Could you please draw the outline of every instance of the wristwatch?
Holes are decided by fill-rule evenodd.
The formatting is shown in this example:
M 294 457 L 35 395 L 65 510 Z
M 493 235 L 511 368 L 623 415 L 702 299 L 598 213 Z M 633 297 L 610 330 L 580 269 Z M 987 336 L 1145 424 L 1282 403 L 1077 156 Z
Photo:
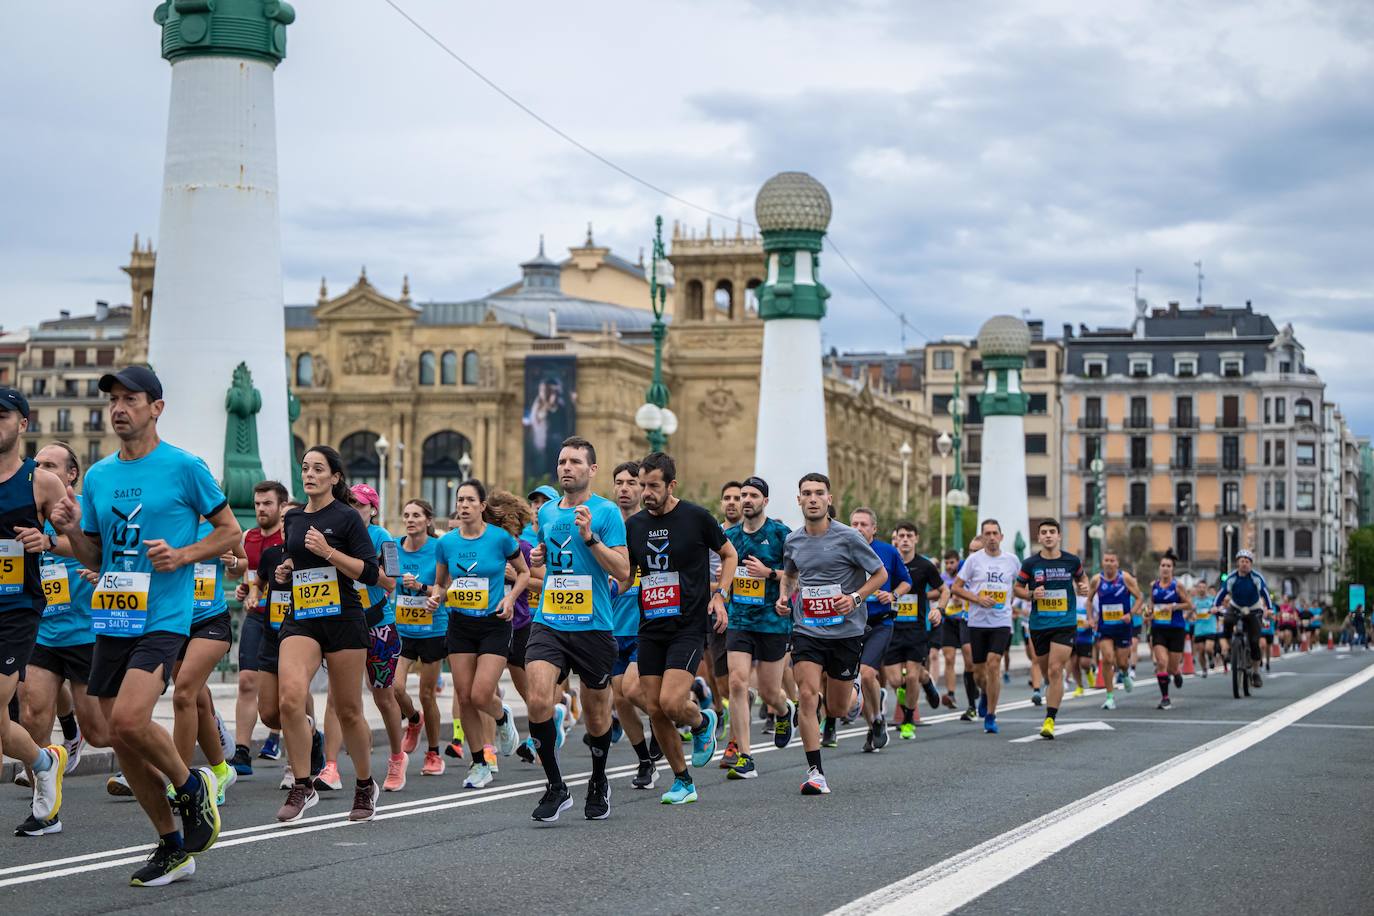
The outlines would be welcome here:
M 863 603 L 860 592 L 853 592 L 850 596 L 855 608 L 859 607 Z
M 766 578 L 771 581 L 775 581 L 779 579 L 779 575 L 777 569 L 770 569 L 768 574 Z
M 589 539 L 584 540 L 584 544 L 588 547 L 593 547 L 600 543 L 601 543 L 595 533 L 592 533 Z

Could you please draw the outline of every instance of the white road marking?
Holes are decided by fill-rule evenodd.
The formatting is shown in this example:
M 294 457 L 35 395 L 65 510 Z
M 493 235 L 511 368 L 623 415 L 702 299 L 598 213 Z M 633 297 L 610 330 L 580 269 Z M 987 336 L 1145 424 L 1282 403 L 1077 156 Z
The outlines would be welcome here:
M 969 849 L 832 911 L 831 916 L 852 916 L 951 913 L 1055 854 L 1118 820 L 1174 788 L 1215 767 L 1373 679 L 1374 666 L 1367 666 L 1360 672 L 1233 731 Z
M 1066 723 L 1062 725 L 1057 725 L 1055 732 L 1055 738 L 1078 731 L 1113 731 L 1112 725 L 1103 721 L 1080 722 Z M 1012 739 L 1008 743 L 1027 743 L 1045 740 L 1038 733 L 1023 737 Z

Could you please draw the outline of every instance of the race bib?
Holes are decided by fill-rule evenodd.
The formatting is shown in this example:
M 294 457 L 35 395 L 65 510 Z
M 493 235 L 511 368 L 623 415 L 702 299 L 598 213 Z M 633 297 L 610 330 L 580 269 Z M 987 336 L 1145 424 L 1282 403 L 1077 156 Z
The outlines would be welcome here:
M 151 574 L 146 572 L 106 572 L 101 575 L 92 597 L 92 623 L 94 632 L 110 635 L 137 636 L 143 633 L 147 619 Z
M 53 617 L 70 611 L 72 607 L 69 581 L 66 567 L 58 563 L 47 563 L 40 566 L 42 591 L 47 602 L 42 617 Z
M 294 604 L 294 620 L 306 620 L 340 615 L 342 613 L 340 588 L 336 568 L 330 567 L 296 570 L 292 574 L 292 593 Z
M 17 595 L 23 592 L 25 553 L 22 543 L 16 539 L 2 539 L 0 543 L 0 595 Z
M 1089 628 L 1088 616 L 1085 610 L 1080 610 L 1077 615 L 1076 620 L 1076 628 L 1081 631 Z
M 216 570 L 213 563 L 195 563 L 194 568 L 194 581 L 195 585 L 193 605 L 195 609 L 202 610 L 208 609 L 213 605 L 216 579 Z
M 994 601 L 994 605 L 992 609 L 1001 610 L 1005 608 L 1008 594 L 1007 590 L 997 588 L 985 587 L 979 590 L 978 594 L 980 598 L 985 597 L 992 599 Z
M 489 606 L 489 580 L 484 577 L 459 577 L 451 580 L 445 595 L 445 605 L 467 616 L 486 616 L 490 613 Z
M 1201 620 L 1209 619 L 1213 616 L 1212 606 L 1203 607 L 1199 606 L 1196 610 L 1196 619 Z
M 1125 617 L 1125 612 L 1124 605 L 1118 604 L 1103 604 L 1101 608 L 1103 622 L 1108 623 L 1120 623 L 1124 621 Z
M 353 579 L 352 584 L 358 599 L 360 606 L 365 610 L 370 608 L 371 604 L 367 586 Z
M 755 577 L 738 567 L 733 580 L 732 600 L 740 604 L 757 606 L 764 604 L 767 579 Z
M 843 592 L 838 584 L 816 586 L 803 586 L 801 590 L 801 606 L 804 625 L 816 627 L 836 626 L 844 622 L 846 616 L 854 607 L 851 599 Z
M 1157 622 L 1171 622 L 1173 613 L 1171 608 L 1162 608 L 1157 606 L 1153 608 L 1152 619 Z
M 432 627 L 434 622 L 434 612 L 427 607 L 427 596 L 397 595 L 395 605 L 396 623 L 401 626 L 422 627 Z
M 588 575 L 552 575 L 545 577 L 541 613 L 546 617 L 562 623 L 591 623 L 593 616 L 592 576 Z
M 1058 596 L 1048 597 L 1036 600 L 1036 609 L 1043 613 L 1063 613 L 1067 612 L 1069 608 L 1067 596 L 1060 595 Z
M 248 569 L 244 575 L 244 581 L 250 588 L 257 584 L 257 572 L 253 569 Z
M 642 578 L 639 596 L 640 606 L 646 620 L 652 620 L 680 616 L 682 599 L 679 573 L 674 571 L 652 573 Z
M 919 620 L 919 599 L 913 595 L 908 594 L 898 597 L 895 602 L 896 613 L 898 620 L 913 622 Z
M 532 608 L 537 607 L 540 596 L 540 585 L 532 584 L 527 587 L 526 596 L 527 605 Z
M 284 621 L 291 604 L 291 592 L 286 590 L 272 590 L 270 594 L 270 601 L 268 609 L 269 622 L 274 629 L 279 629 Z

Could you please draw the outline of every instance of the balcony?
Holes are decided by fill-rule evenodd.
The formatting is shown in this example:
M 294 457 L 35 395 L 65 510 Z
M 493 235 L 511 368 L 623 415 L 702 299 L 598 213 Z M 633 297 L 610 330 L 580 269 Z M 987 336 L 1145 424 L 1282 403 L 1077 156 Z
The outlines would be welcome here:
M 83 431 L 90 433 L 103 433 L 105 430 L 105 426 L 103 422 L 94 422 L 88 421 L 83 424 Z
M 1181 417 L 1171 417 L 1169 423 L 1170 429 L 1194 429 L 1198 428 L 1198 418 L 1195 416 L 1185 416 Z
M 1225 506 L 1221 504 L 1215 504 L 1215 517 L 1219 519 L 1243 519 L 1246 513 L 1245 506 Z
M 1148 416 L 1137 416 L 1133 415 L 1128 417 L 1125 423 L 1125 427 L 1129 429 L 1139 429 L 1146 430 L 1153 429 L 1154 425 L 1153 418 Z
M 1214 425 L 1217 430 L 1244 430 L 1247 426 L 1247 422 L 1244 418 L 1236 417 L 1217 417 Z
M 42 423 L 38 419 L 32 418 L 28 422 L 27 432 L 30 434 L 38 434 L 43 432 Z
M 53 432 L 58 433 L 68 433 L 72 432 L 72 426 L 70 422 L 65 423 L 59 422 L 53 428 Z
M 1169 461 L 1169 467 L 1171 471 L 1191 473 L 1195 472 L 1197 465 L 1192 459 L 1180 459 L 1176 457 Z
M 1079 417 L 1077 424 L 1077 429 L 1105 429 L 1107 425 L 1105 417 L 1099 415 L 1095 416 L 1089 416 Z
M 1246 471 L 1246 464 L 1244 460 L 1223 461 L 1218 469 L 1220 474 L 1228 476 L 1233 475 L 1243 475 Z

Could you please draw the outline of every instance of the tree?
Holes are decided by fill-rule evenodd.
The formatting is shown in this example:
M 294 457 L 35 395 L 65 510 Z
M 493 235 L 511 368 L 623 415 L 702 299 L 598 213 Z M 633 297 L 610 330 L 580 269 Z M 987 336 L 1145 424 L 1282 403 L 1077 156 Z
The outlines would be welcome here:
M 1333 604 L 1342 618 L 1349 612 L 1349 588 L 1350 584 L 1364 584 L 1367 594 L 1374 593 L 1374 526 L 1366 526 L 1352 531 L 1349 536 L 1344 573 L 1333 596 Z

